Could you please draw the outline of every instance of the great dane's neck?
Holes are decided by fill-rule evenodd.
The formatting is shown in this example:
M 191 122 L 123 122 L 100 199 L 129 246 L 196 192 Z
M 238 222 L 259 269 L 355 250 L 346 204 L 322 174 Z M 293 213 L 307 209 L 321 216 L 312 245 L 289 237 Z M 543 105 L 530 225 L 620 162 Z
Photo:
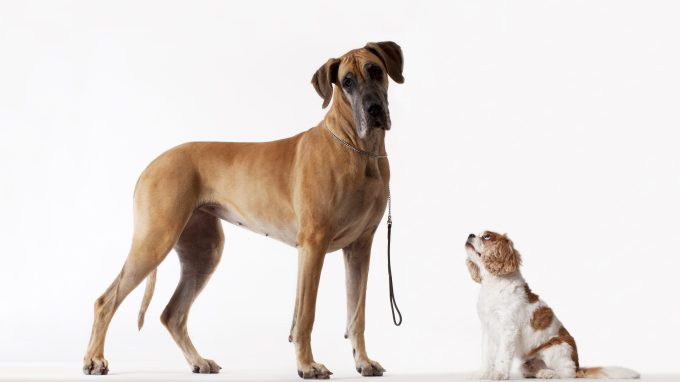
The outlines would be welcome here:
M 386 155 L 384 139 L 385 135 L 385 130 L 380 128 L 373 128 L 369 130 L 365 137 L 361 138 L 358 134 L 355 119 L 352 108 L 343 95 L 341 90 L 336 88 L 334 91 L 333 101 L 331 107 L 325 116 L 321 124 L 328 127 L 342 140 L 364 151 L 382 155 Z

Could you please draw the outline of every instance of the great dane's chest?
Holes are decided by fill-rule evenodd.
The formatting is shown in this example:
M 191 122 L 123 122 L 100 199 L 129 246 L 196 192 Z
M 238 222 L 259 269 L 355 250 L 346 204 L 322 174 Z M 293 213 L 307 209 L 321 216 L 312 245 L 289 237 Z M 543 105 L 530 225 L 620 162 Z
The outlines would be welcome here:
M 384 213 L 386 207 L 388 194 L 387 184 L 385 180 L 379 177 L 365 177 L 357 186 L 348 190 L 342 195 L 333 212 L 332 220 L 334 221 L 332 233 L 333 236 L 330 245 L 329 251 L 332 251 L 343 248 L 353 242 L 366 232 L 374 230 L 380 222 Z

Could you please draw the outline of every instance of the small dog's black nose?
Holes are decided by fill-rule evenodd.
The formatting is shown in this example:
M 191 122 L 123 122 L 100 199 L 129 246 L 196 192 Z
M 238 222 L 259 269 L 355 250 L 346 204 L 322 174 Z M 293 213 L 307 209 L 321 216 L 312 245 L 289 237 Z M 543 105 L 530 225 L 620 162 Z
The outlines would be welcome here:
M 378 104 L 371 104 L 367 109 L 368 114 L 375 117 L 382 113 L 382 107 Z
M 468 239 L 472 239 L 475 238 L 475 235 L 471 233 L 470 235 L 469 233 Z

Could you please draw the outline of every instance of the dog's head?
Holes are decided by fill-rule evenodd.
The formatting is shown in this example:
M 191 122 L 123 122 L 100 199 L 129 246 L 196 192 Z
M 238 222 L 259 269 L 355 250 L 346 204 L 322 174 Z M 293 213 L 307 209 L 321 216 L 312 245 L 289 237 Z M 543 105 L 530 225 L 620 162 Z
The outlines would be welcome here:
M 398 83 L 403 83 L 403 56 L 400 46 L 393 42 L 379 42 L 377 43 L 368 43 L 365 47 L 353 50 L 338 58 L 329 59 L 323 66 L 317 70 L 312 79 L 312 83 L 316 91 L 323 99 L 323 108 L 327 107 L 334 95 L 333 84 L 336 88 L 335 95 L 335 102 L 339 108 L 346 108 L 352 112 L 357 134 L 360 138 L 364 138 L 374 129 L 389 130 L 391 124 L 387 98 L 388 76 Z
M 497 276 L 504 276 L 517 271 L 521 264 L 521 257 L 518 251 L 514 249 L 513 243 L 506 235 L 502 235 L 491 231 L 485 231 L 478 235 L 472 234 L 469 235 L 465 245 L 467 256 L 467 265 L 473 279 L 477 282 L 481 282 L 485 273 L 491 274 Z

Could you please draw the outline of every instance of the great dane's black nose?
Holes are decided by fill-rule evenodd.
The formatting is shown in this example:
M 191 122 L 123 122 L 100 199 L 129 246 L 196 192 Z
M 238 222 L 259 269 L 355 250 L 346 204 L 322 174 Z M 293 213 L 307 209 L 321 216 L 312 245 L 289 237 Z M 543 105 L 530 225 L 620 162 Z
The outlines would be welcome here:
M 475 238 L 475 235 L 471 233 L 470 235 L 469 233 L 468 239 L 472 239 Z
M 368 114 L 374 117 L 375 117 L 381 114 L 383 110 L 381 106 L 378 104 L 371 104 L 367 109 Z

